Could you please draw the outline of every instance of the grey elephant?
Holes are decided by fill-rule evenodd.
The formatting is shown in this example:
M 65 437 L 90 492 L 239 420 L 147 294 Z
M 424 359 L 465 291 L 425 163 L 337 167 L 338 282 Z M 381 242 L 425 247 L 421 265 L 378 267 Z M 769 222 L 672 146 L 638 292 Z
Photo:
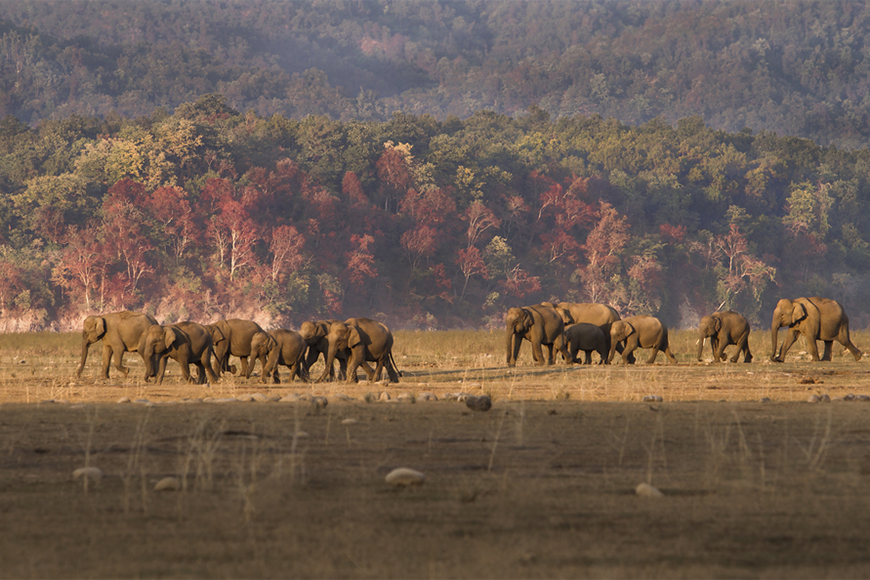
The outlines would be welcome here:
M 195 322 L 186 321 L 167 325 L 152 325 L 148 330 L 143 340 L 143 355 L 149 361 L 149 365 L 156 377 L 156 384 L 162 384 L 168 358 L 172 358 L 179 364 L 184 380 L 189 383 L 194 382 L 190 374 L 189 365 L 194 364 L 198 370 L 196 384 L 206 384 L 206 377 L 214 383 L 218 378 L 212 367 L 213 341 L 210 329 Z M 149 369 L 146 369 L 145 379 L 149 378 Z
M 510 308 L 505 316 L 506 330 L 506 362 L 509 367 L 515 366 L 522 341 L 527 340 L 531 342 L 533 357 L 536 365 L 554 364 L 554 349 L 562 353 L 563 357 L 567 362 L 572 360 L 565 347 L 564 332 L 564 323 L 561 317 L 555 309 L 549 306 L 541 304 L 537 305 Z M 545 361 L 542 346 L 548 347 L 548 357 Z
M 618 343 L 625 341 L 625 346 L 622 356 L 623 365 L 629 363 L 628 356 L 638 348 L 652 349 L 646 364 L 653 364 L 659 351 L 663 351 L 672 364 L 677 362 L 669 347 L 667 327 L 657 318 L 645 315 L 637 315 L 613 323 L 611 327 L 611 346 L 608 359 L 612 361 Z
M 606 363 L 609 352 L 608 347 L 610 339 L 605 337 L 604 333 L 600 327 L 594 324 L 586 323 L 577 323 L 567 327 L 565 331 L 565 339 L 571 362 L 576 363 L 582 363 L 577 358 L 578 351 L 582 351 L 586 354 L 583 363 L 588 365 L 592 363 L 591 353 L 594 351 L 598 353 L 600 357 L 600 365 Z
M 382 323 L 366 318 L 350 318 L 345 321 L 331 324 L 328 337 L 329 347 L 325 369 L 318 381 L 325 379 L 336 358 L 343 353 L 347 360 L 347 383 L 357 382 L 356 370 L 361 366 L 372 383 L 380 380 L 382 372 L 386 369 L 391 382 L 399 382 L 399 374 L 392 356 L 393 336 L 388 327 Z M 376 366 L 373 370 L 368 362 L 377 362 Z
M 263 370 L 261 376 L 261 383 L 267 382 L 267 378 L 270 374 L 275 384 L 281 383 L 277 365 L 283 365 L 288 367 L 290 371 L 290 383 L 297 376 L 304 382 L 308 382 L 308 374 L 305 364 L 306 343 L 300 333 L 285 329 L 277 329 L 255 334 L 251 344 L 251 358 L 262 361 Z M 250 378 L 254 365 L 250 364 L 247 370 L 246 378 Z
M 239 358 L 241 362 L 241 375 L 248 375 L 248 358 L 250 354 L 251 340 L 256 333 L 264 331 L 258 324 L 250 320 L 238 319 L 223 319 L 206 326 L 213 335 L 215 357 L 213 371 L 218 377 L 224 372 L 236 373 L 236 366 L 228 364 L 231 355 Z
M 726 360 L 725 347 L 736 344 L 737 349 L 730 361 L 736 363 L 741 353 L 743 353 L 745 363 L 751 362 L 753 358 L 749 346 L 750 324 L 742 315 L 732 310 L 718 312 L 702 317 L 699 326 L 699 336 L 697 361 L 701 361 L 704 343 L 708 337 L 710 341 L 714 364 Z
M 151 315 L 126 311 L 95 315 L 89 316 L 83 322 L 81 349 L 81 360 L 76 375 L 80 377 L 85 366 L 89 351 L 90 344 L 103 340 L 102 378 L 109 379 L 109 368 L 113 358 L 115 367 L 126 377 L 130 370 L 123 366 L 123 353 L 139 351 L 141 356 L 140 344 L 142 337 L 151 325 L 158 323 Z
M 813 361 L 830 361 L 832 357 L 832 345 L 835 340 L 843 345 L 853 356 L 856 361 L 861 360 L 862 352 L 850 341 L 849 320 L 843 308 L 837 301 L 819 297 L 802 298 L 779 300 L 773 314 L 771 326 L 771 360 L 775 362 L 784 362 L 787 352 L 800 334 L 804 334 Z M 778 330 L 783 326 L 788 327 L 785 340 L 777 353 Z M 816 341 L 824 341 L 824 354 L 820 358 Z
M 613 322 L 620 320 L 620 315 L 614 308 L 608 305 L 597 303 L 543 302 L 542 305 L 549 306 L 555 309 L 561 316 L 566 328 L 571 324 L 582 323 L 588 323 L 596 325 L 601 329 L 605 336 L 607 352 L 610 350 L 610 329 Z M 617 352 L 622 353 L 622 346 L 617 344 Z M 633 354 L 630 358 L 630 362 L 634 362 Z
M 305 359 L 305 368 L 307 373 L 321 356 L 326 361 L 329 350 L 329 334 L 331 325 L 342 321 L 332 319 L 313 321 L 306 321 L 300 327 L 299 333 L 305 341 L 307 346 L 307 353 Z M 339 362 L 339 370 L 338 379 L 343 381 L 346 377 L 347 357 L 345 351 L 341 351 L 335 355 Z M 335 379 L 334 364 L 326 370 L 329 381 Z

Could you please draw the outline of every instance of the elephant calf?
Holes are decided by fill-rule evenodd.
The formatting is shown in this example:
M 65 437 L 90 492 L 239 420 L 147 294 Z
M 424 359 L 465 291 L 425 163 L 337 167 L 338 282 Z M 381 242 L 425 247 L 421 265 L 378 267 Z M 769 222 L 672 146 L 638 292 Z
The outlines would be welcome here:
M 152 324 L 143 339 L 143 358 L 151 362 L 146 367 L 145 379 L 156 373 L 156 384 L 161 384 L 165 371 L 167 358 L 172 358 L 178 362 L 186 382 L 193 382 L 189 370 L 189 364 L 194 364 L 198 369 L 197 384 L 205 384 L 207 375 L 210 381 L 216 382 L 218 378 L 212 368 L 213 344 L 211 332 L 202 325 L 190 321 L 162 326 Z
M 308 375 L 304 359 L 307 344 L 300 334 L 291 330 L 277 329 L 271 331 L 258 333 L 253 336 L 251 346 L 252 364 L 247 366 L 246 378 L 250 378 L 254 366 L 253 361 L 261 360 L 263 369 L 261 377 L 261 382 L 265 383 L 268 376 L 271 375 L 275 384 L 281 383 L 277 365 L 286 365 L 290 370 L 290 383 L 297 376 L 304 382 L 308 382 Z
M 603 364 L 607 362 L 609 339 L 605 335 L 602 329 L 598 325 L 587 323 L 579 323 L 569 326 L 565 331 L 565 339 L 567 343 L 567 347 L 570 357 L 569 361 L 573 363 L 582 363 L 577 358 L 578 351 L 584 351 L 585 355 L 585 360 L 583 364 L 591 364 L 591 353 L 594 351 L 598 353 L 601 359 L 599 364 Z
M 751 362 L 753 358 L 749 348 L 750 324 L 742 315 L 734 311 L 729 310 L 724 312 L 716 312 L 701 319 L 699 326 L 698 361 L 702 361 L 702 354 L 705 339 L 710 338 L 713 362 L 717 364 L 726 359 L 725 348 L 730 345 L 737 345 L 737 350 L 730 361 L 736 363 L 743 352 L 745 364 Z

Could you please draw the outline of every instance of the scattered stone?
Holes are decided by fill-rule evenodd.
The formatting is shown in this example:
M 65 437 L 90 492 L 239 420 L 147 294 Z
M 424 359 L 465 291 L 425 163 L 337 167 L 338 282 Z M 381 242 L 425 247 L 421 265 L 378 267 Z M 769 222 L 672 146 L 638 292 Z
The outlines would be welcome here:
M 249 394 L 247 394 L 237 395 L 236 400 L 242 402 L 253 402 L 253 395 Z
M 397 396 L 397 401 L 404 403 L 409 403 L 413 404 L 416 402 L 416 398 L 412 394 L 408 393 L 402 393 Z
M 841 398 L 843 398 L 844 401 L 846 401 L 850 402 L 855 400 L 856 399 L 855 395 L 850 393 Z
M 347 418 L 343 420 L 342 419 L 341 424 L 346 425 L 350 425 L 355 424 L 359 421 L 358 420 L 354 418 Z
M 87 478 L 95 482 L 99 482 L 103 476 L 103 472 L 99 468 L 93 467 L 83 467 L 76 469 L 73 473 L 73 479 Z
M 807 402 L 812 403 L 817 403 L 821 401 L 820 395 L 814 394 L 808 398 Z
M 860 394 L 856 395 L 856 401 L 866 402 L 870 401 L 870 395 L 864 394 Z
M 209 402 L 216 403 L 235 403 L 240 401 L 240 400 L 234 397 L 228 397 L 226 398 L 214 398 L 209 400 Z
M 287 394 L 282 397 L 278 402 L 285 403 L 295 403 L 301 400 L 300 396 L 297 394 Z
M 830 403 L 831 401 L 831 399 L 829 395 L 828 394 L 824 394 L 820 396 L 820 401 L 823 403 Z
M 417 400 L 420 401 L 425 402 L 438 401 L 438 397 L 433 393 L 429 392 L 425 392 L 418 395 Z
M 134 401 L 132 402 L 139 404 L 146 404 L 150 402 L 148 399 L 144 399 L 144 398 L 142 399 L 137 399 Z
M 391 397 L 388 392 L 381 392 L 378 398 L 379 401 L 388 401 L 392 398 Z
M 332 395 L 332 399 L 339 401 L 343 401 L 346 402 L 355 400 L 354 398 L 347 395 L 348 394 L 341 393 L 340 394 Z
M 641 483 L 635 488 L 635 492 L 638 496 L 645 497 L 662 497 L 663 493 L 656 488 L 646 483 Z
M 400 487 L 417 486 L 422 485 L 425 480 L 424 474 L 418 471 L 408 468 L 397 468 L 388 473 L 385 479 L 386 483 L 395 487 Z
M 184 398 L 186 399 L 182 399 L 181 403 L 189 404 L 192 403 L 202 403 L 204 399 L 198 398 Z
M 773 401 L 768 397 L 764 397 L 760 399 L 761 404 L 762 403 L 770 403 Z
M 832 400 L 832 402 L 845 402 L 845 401 L 844 397 L 834 397 L 830 400 Z
M 311 399 L 312 405 L 318 410 L 326 408 L 328 405 L 328 399 L 323 396 L 316 396 Z
M 643 397 L 642 402 L 663 402 L 663 397 L 658 395 L 648 395 Z
M 182 487 L 181 481 L 178 478 L 169 476 L 171 477 L 165 477 L 160 480 L 156 483 L 154 487 L 154 491 L 179 491 Z
M 131 403 L 131 399 L 129 397 L 125 396 L 118 399 L 117 403 L 121 404 L 126 403 Z
M 470 395 L 464 392 L 460 392 L 458 393 L 454 393 L 446 394 L 445 397 L 448 400 L 453 400 L 459 402 L 463 402 L 468 399 Z
M 254 402 L 267 403 L 274 402 L 272 398 L 268 396 L 261 393 L 255 393 L 250 396 Z
M 474 411 L 485 412 L 491 409 L 492 405 L 491 398 L 487 395 L 483 395 L 479 396 L 468 396 L 465 401 L 466 407 Z

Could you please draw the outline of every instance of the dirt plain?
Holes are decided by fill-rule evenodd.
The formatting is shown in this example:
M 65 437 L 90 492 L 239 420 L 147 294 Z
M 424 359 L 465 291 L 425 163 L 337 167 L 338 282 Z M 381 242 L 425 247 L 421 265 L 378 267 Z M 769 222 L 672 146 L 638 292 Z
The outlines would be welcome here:
M 82 379 L 75 379 L 79 338 L 72 335 L 0 336 L 0 554 L 1 577 L 328 577 L 332 578 L 695 577 L 867 577 L 870 573 L 870 402 L 836 400 L 847 395 L 870 394 L 870 361 L 855 362 L 836 349 L 833 363 L 811 363 L 798 351 L 784 364 L 766 363 L 765 335 L 753 336 L 756 362 L 718 365 L 694 362 L 694 336 L 676 332 L 671 342 L 681 364 L 533 367 L 527 345 L 516 369 L 504 367 L 502 333 L 397 333 L 396 359 L 405 376 L 399 384 L 265 384 L 230 376 L 211 386 L 181 385 L 176 369 L 161 387 L 140 381 L 141 363 L 128 354 L 129 378 L 97 379 L 99 351 L 94 348 Z M 294 403 L 208 402 L 252 394 L 326 396 L 325 408 L 304 400 Z M 383 479 L 396 466 L 423 471 L 426 482 L 418 487 L 392 488 Z M 489 394 L 495 403 L 488 413 L 471 412 L 451 394 Z M 83 466 L 98 467 L 104 475 L 99 482 L 72 476 Z M 155 483 L 171 475 L 182 484 L 178 491 L 154 492 Z M 662 491 L 662 497 L 639 497 L 634 489 L 646 482 Z M 807 403 L 812 394 L 832 396 L 832 403 Z M 870 343 L 867 335 L 852 333 L 860 349 Z M 426 392 L 439 396 L 435 403 L 421 400 Z M 643 402 L 649 394 L 663 397 L 661 402 Z M 391 401 L 376 401 L 386 391 Z

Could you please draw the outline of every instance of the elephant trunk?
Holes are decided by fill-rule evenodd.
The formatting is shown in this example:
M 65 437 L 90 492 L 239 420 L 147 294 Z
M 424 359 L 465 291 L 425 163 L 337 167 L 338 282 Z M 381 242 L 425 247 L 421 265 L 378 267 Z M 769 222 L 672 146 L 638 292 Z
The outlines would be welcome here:
M 510 365 L 514 362 L 513 355 L 513 340 L 514 336 L 513 331 L 509 329 L 506 334 L 506 364 Z
M 770 360 L 774 362 L 782 362 L 777 351 L 778 344 L 778 335 L 779 329 L 782 325 L 781 319 L 778 313 L 775 311 L 771 325 L 771 343 L 772 347 L 771 351 Z
M 90 342 L 87 335 L 83 333 L 81 351 L 81 360 L 80 365 L 77 371 L 77 377 L 79 377 L 83 371 L 88 356 L 89 350 Z

